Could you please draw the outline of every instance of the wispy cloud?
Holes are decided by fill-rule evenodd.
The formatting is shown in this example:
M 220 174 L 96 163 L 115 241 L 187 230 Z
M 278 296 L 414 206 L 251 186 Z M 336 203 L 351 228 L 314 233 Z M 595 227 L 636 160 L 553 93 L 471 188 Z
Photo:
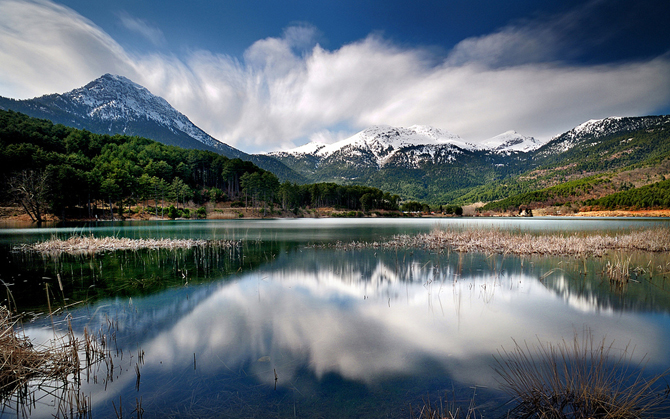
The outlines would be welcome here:
M 161 30 L 148 22 L 146 20 L 133 17 L 126 12 L 123 12 L 118 15 L 120 23 L 128 30 L 141 36 L 149 41 L 156 46 L 164 46 L 166 42 L 165 36 Z
M 211 135 L 247 152 L 264 151 L 301 144 L 310 138 L 330 141 L 373 124 L 398 125 L 428 124 L 452 131 L 470 141 L 480 141 L 511 129 L 543 139 L 590 119 L 616 115 L 639 115 L 653 112 L 670 104 L 670 60 L 665 56 L 642 61 L 592 66 L 573 65 L 556 59 L 564 41 L 555 40 L 555 30 L 539 36 L 540 26 L 535 21 L 507 27 L 491 35 L 462 41 L 444 61 L 435 66 L 435 57 L 423 50 L 399 47 L 376 35 L 330 51 L 316 44 L 319 32 L 308 24 L 287 28 L 281 36 L 261 39 L 248 48 L 242 59 L 198 49 L 180 57 L 158 53 L 139 55 L 125 51 L 102 30 L 73 11 L 47 1 L 0 1 L 0 94 L 19 98 L 69 90 L 108 72 L 125 75 L 165 99 Z M 504 53 L 492 58 L 489 54 L 502 46 Z M 553 23 L 559 29 L 568 24 Z
M 118 43 L 91 22 L 70 9 L 45 0 L 2 0 L 0 6 L 0 94 L 16 98 L 26 98 L 48 93 L 61 92 L 78 87 L 107 72 L 111 73 L 132 74 L 133 61 Z

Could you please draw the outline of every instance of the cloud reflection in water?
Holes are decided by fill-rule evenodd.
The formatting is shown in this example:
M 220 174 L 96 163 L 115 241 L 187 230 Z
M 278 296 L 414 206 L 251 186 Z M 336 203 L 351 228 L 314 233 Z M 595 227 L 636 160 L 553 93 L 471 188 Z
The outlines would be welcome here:
M 279 266 L 270 267 L 242 277 L 237 281 L 223 284 L 171 328 L 143 346 L 152 359 L 177 368 L 192 363 L 193 353 L 198 353 L 198 366 L 213 374 L 224 368 L 235 370 L 249 364 L 261 382 L 273 383 L 274 377 L 267 372 L 275 367 L 283 382 L 292 380 L 298 369 L 306 365 L 319 377 L 332 372 L 348 379 L 371 383 L 388 376 L 421 374 L 428 359 L 438 362 L 457 379 L 469 384 L 495 385 L 490 367 L 491 356 L 503 345 L 511 347 L 511 337 L 520 342 L 571 340 L 575 331 L 591 328 L 598 338 L 605 335 L 624 346 L 630 341 L 637 345 L 637 353 L 649 355 L 652 361 L 662 361 L 664 356 L 658 332 L 633 312 L 612 316 L 598 309 L 598 301 L 547 289 L 536 277 L 523 272 L 502 275 L 486 270 L 459 273 L 458 267 L 450 264 L 437 268 L 430 262 L 413 260 L 396 267 L 389 257 L 378 259 L 372 254 L 358 254 L 360 264 L 351 264 L 348 257 L 322 260 L 318 251 Z M 269 356 L 270 363 L 255 362 Z

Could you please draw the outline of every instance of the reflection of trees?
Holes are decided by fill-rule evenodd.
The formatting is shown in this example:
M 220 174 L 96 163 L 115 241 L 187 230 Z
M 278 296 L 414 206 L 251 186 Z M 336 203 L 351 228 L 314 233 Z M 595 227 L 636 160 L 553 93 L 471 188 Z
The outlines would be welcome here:
M 639 311 L 670 312 L 670 287 L 665 286 L 666 279 L 661 276 L 648 273 L 640 275 L 624 287 L 613 285 L 603 273 L 603 269 L 607 262 L 606 259 L 586 259 L 564 260 L 561 269 L 553 269 L 552 273 L 538 279 L 550 290 L 576 309 L 584 311 Z M 653 264 L 649 255 L 646 259 L 640 260 L 632 264 L 636 266 Z M 662 259 L 663 255 L 654 256 Z

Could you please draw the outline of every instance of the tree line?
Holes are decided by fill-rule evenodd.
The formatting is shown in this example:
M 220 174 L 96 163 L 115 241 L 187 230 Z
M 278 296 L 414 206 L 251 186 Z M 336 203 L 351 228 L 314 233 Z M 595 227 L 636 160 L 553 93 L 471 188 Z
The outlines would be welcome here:
M 583 202 L 587 206 L 609 210 L 616 209 L 650 209 L 657 208 L 661 209 L 670 208 L 670 180 L 664 180 L 652 184 L 630 189 L 625 191 L 614 193 L 598 199 L 590 199 Z
M 372 187 L 339 185 L 332 183 L 303 185 L 287 182 L 281 184 L 274 174 L 258 167 L 251 162 L 228 158 L 215 152 L 167 146 L 149 139 L 135 136 L 97 134 L 30 117 L 20 113 L 0 110 L 0 176 L 4 179 L 2 191 L 4 202 L 16 200 L 35 221 L 41 221 L 47 211 L 63 217 L 90 217 L 104 209 L 112 214 L 115 204 L 119 213 L 132 204 L 143 202 L 148 206 L 152 200 L 155 212 L 167 202 L 184 207 L 190 202 L 200 205 L 207 202 L 236 201 L 252 206 L 280 205 L 285 209 L 331 206 L 350 210 L 397 209 L 400 198 Z

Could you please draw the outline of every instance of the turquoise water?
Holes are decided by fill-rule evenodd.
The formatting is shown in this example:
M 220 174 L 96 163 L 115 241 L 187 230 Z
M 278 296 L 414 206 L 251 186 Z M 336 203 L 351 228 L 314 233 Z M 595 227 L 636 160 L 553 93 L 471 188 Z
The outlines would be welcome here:
M 114 365 L 111 375 L 102 364 L 82 384 L 81 392 L 91 398 L 92 417 L 116 417 L 119 404 L 128 418 L 140 401 L 146 417 L 410 417 L 409 410 L 445 398 L 464 408 L 473 400 L 484 418 L 504 415 L 509 397 L 501 393 L 492 360 L 501 348 L 512 349 L 515 342 L 560 342 L 588 330 L 596 340 L 607 339 L 616 351 L 634 347 L 634 360 L 645 358 L 649 374 L 670 368 L 670 258 L 666 255 L 631 254 L 631 267 L 638 267 L 633 281 L 624 288 L 611 286 L 601 273 L 609 257 L 585 259 L 464 254 L 450 252 L 358 250 L 344 251 L 311 245 L 339 241 L 375 241 L 397 234 L 424 232 L 436 227 L 513 229 L 524 231 L 623 231 L 644 227 L 670 226 L 668 221 L 653 219 L 551 219 L 290 220 L 212 221 L 114 224 L 37 229 L 8 228 L 0 231 L 4 252 L 1 278 L 15 290 L 19 306 L 44 312 L 45 284 L 60 274 L 65 286 L 62 293 L 51 285 L 54 306 L 87 300 L 50 318 L 46 315 L 24 325 L 26 334 L 38 343 L 67 328 L 68 319 L 77 335 L 85 329 L 106 333 Z M 245 239 L 245 244 L 235 251 L 123 252 L 87 257 L 65 257 L 55 260 L 8 251 L 13 245 L 76 233 L 102 236 Z M 30 411 L 31 417 L 51 417 L 57 409 L 54 397 L 42 393 Z M 8 406 L 2 417 L 17 414 Z

